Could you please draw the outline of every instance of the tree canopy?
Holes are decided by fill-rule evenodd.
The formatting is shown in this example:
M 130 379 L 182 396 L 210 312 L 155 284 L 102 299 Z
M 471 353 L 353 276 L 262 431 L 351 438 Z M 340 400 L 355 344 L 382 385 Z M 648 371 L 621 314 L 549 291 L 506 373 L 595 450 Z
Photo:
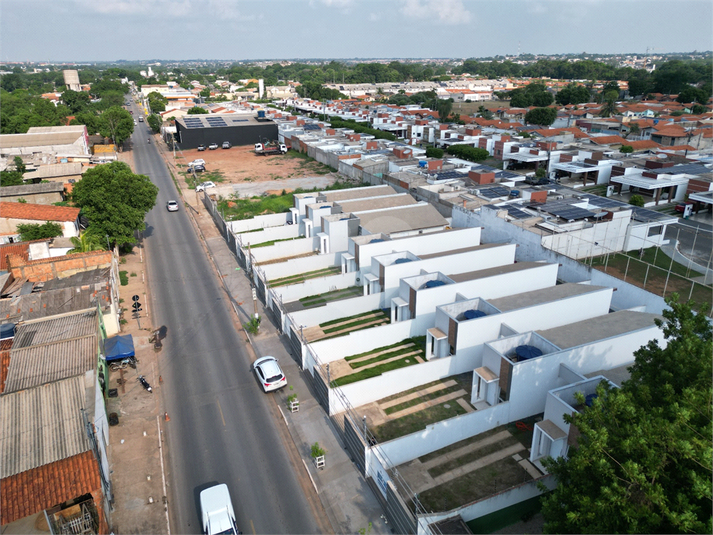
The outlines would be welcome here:
M 128 165 L 122 162 L 113 162 L 95 167 L 86 171 L 82 179 L 74 187 L 72 194 L 73 200 L 90 222 L 90 229 L 99 236 L 108 236 L 111 243 L 121 245 L 134 242 L 134 231 L 144 229 L 144 219 L 148 211 L 155 205 L 158 189 L 147 176 L 134 174 Z
M 209 114 L 208 110 L 198 106 L 194 106 L 187 111 L 187 114 Z
M 0 171 L 0 187 L 20 185 L 24 185 L 23 176 L 25 170 L 25 166 L 21 157 L 19 156 L 15 156 L 14 161 L 14 170 L 7 170 Z
M 486 160 L 490 156 L 487 150 L 480 148 L 476 148 L 466 145 L 451 145 L 445 151 L 456 157 L 475 162 Z
M 526 113 L 525 118 L 526 123 L 543 126 L 550 126 L 555 120 L 557 116 L 557 111 L 553 108 L 534 108 Z
M 63 230 L 61 224 L 48 221 L 43 224 L 17 224 L 17 230 L 22 241 L 28 241 L 52 238 L 63 235 Z
M 102 136 L 110 138 L 119 146 L 123 145 L 124 141 L 130 137 L 134 130 L 133 118 L 129 112 L 121 107 L 117 106 L 108 109 L 101 114 L 99 124 L 99 130 Z
M 577 445 L 569 448 L 568 458 L 546 459 L 545 466 L 558 480 L 556 489 L 542 500 L 546 533 L 711 533 L 711 468 L 713 461 L 713 448 L 711 442 L 713 408 L 711 323 L 704 315 L 693 313 L 691 304 L 679 303 L 675 295 L 666 300 L 670 307 L 657 322 L 667 343 L 663 347 L 655 339 L 636 351 L 630 377 L 619 389 L 600 383 L 594 404 L 565 419 L 577 428 L 580 434 Z

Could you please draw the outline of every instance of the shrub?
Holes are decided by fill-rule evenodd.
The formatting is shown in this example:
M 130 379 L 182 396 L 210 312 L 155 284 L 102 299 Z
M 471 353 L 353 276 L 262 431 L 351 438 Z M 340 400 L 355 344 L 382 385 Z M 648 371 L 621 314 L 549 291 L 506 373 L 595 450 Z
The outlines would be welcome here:
M 123 287 L 129 284 L 128 272 L 126 271 L 120 271 L 119 274 L 120 279 L 120 283 Z
M 17 229 L 22 241 L 28 241 L 51 238 L 63 235 L 63 230 L 61 224 L 50 222 L 49 221 L 41 225 L 39 224 L 18 224 Z
M 632 146 L 624 145 L 622 145 L 619 150 L 620 152 L 626 154 L 635 152 Z
M 471 147 L 466 145 L 454 145 L 447 148 L 447 152 L 459 158 L 475 162 L 486 160 L 489 156 L 488 151 L 484 149 Z
M 427 157 L 438 158 L 442 158 L 444 154 L 444 152 L 442 149 L 434 147 L 430 147 L 426 149 L 426 155 Z
M 643 207 L 645 203 L 643 196 L 636 194 L 632 195 L 629 201 L 630 205 L 639 207 Z

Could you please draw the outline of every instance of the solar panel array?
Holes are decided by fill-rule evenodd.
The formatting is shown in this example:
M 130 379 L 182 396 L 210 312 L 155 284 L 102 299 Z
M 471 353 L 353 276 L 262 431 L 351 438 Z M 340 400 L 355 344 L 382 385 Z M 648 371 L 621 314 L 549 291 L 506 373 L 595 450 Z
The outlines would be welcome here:
M 509 191 L 507 188 L 499 186 L 488 188 L 479 190 L 479 195 L 488 199 L 493 199 L 501 197 L 509 197 Z
M 605 197 L 586 194 L 588 195 L 582 195 L 582 198 L 588 200 L 590 204 L 592 204 L 597 207 L 606 209 L 609 208 L 618 208 L 624 206 L 630 206 L 626 204 L 626 203 Z
M 467 175 L 451 170 L 447 171 L 434 171 L 427 173 L 438 180 L 455 179 L 462 179 Z
M 227 125 L 222 117 L 210 117 L 210 116 L 205 118 L 209 126 L 214 127 L 227 127 Z
M 566 202 L 548 202 L 545 204 L 539 204 L 538 207 L 543 211 L 569 221 L 574 220 L 578 220 L 593 217 L 596 215 L 592 212 L 572 205 Z
M 304 130 L 307 131 L 321 130 L 321 128 L 319 125 L 315 124 L 305 124 L 303 127 Z
M 667 220 L 676 219 L 676 216 L 673 216 L 666 214 L 643 208 L 638 207 L 628 206 L 633 210 L 632 217 L 635 221 L 646 222 L 652 222 L 663 221 Z
M 502 208 L 507 208 L 508 215 L 516 219 L 527 219 L 535 216 L 528 213 L 513 205 L 507 205 Z
M 202 128 L 203 124 L 201 119 L 197 117 L 186 117 L 182 120 L 187 128 Z

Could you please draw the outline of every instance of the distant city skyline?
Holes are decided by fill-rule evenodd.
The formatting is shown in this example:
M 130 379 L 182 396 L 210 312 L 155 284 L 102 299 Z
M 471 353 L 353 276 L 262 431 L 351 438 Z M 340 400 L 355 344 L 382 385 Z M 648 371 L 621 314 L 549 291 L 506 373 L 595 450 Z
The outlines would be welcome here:
M 62 62 L 139 61 L 161 58 L 168 60 L 225 60 L 399 58 L 461 58 L 524 54 L 604 54 L 645 53 L 658 54 L 713 50 L 713 3 L 709 0 L 678 0 L 673 4 L 659 0 L 270 0 L 112 0 L 106 3 L 95 0 L 1 0 L 0 9 L 0 61 Z

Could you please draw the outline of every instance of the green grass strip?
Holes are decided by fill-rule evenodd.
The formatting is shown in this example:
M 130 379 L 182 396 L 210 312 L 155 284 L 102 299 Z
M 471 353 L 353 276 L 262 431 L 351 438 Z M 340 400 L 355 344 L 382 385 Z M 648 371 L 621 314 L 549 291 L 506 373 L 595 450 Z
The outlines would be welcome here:
M 427 471 L 434 478 L 459 467 L 501 450 L 519 443 L 516 438 L 510 436 L 503 440 L 490 444 L 469 452 L 464 455 L 433 467 Z
M 448 409 L 444 406 L 446 403 L 424 409 L 415 413 L 409 414 L 397 419 L 389 421 L 371 430 L 379 442 L 384 442 L 420 431 L 424 430 L 430 424 L 441 422 L 446 420 L 466 413 L 466 410 L 457 403 L 448 403 Z
M 293 238 L 278 239 L 264 242 L 256 244 L 251 244 L 251 248 L 255 248 L 271 246 L 279 242 L 292 241 L 296 239 L 301 239 L 301 237 L 291 237 Z
M 423 350 L 415 346 L 411 345 L 411 346 L 395 351 L 381 354 L 375 357 L 366 360 L 362 360 L 355 362 L 350 362 L 349 364 L 352 369 L 356 369 L 378 362 L 390 359 L 401 355 L 405 355 L 415 353 L 414 358 L 418 356 L 424 357 L 425 355 Z
M 375 323 L 379 321 L 388 323 L 388 320 L 382 315 L 380 318 L 379 316 L 366 318 L 345 324 L 340 325 L 327 329 L 323 329 L 324 334 L 329 334 L 347 329 L 361 325 L 369 323 Z
M 417 364 L 417 362 L 414 358 L 409 357 L 382 364 L 378 366 L 360 371 L 356 373 L 341 377 L 333 381 L 336 386 L 342 386 L 380 375 L 385 372 Z
M 385 409 L 385 414 L 392 414 L 404 410 L 422 403 L 436 399 L 441 396 L 445 395 L 461 390 L 460 385 L 456 385 L 440 390 L 428 393 L 425 393 L 419 397 Z
M 364 316 L 380 313 L 383 314 L 383 311 L 379 309 L 374 310 L 351 316 L 345 318 L 341 318 L 324 322 L 318 325 L 322 328 L 332 325 L 338 324 L 347 320 L 350 320 L 360 318 Z

